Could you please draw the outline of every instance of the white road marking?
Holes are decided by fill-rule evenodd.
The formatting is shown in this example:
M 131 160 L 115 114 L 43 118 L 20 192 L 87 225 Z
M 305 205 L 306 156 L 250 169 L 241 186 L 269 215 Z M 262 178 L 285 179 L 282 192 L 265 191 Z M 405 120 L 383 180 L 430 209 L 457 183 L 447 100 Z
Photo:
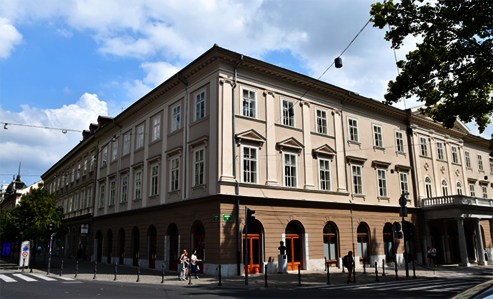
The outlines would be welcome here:
M 57 280 L 47 276 L 40 274 L 29 274 L 33 276 L 34 276 L 43 280 L 50 281 L 57 281 Z
M 74 281 L 75 279 L 64 276 L 58 276 L 57 278 L 64 280 L 70 281 Z
M 0 279 L 8 283 L 14 282 L 18 282 L 16 280 L 9 277 L 3 274 L 0 274 Z
M 33 282 L 37 281 L 37 280 L 30 277 L 26 276 L 22 274 L 14 274 L 12 275 L 28 282 Z

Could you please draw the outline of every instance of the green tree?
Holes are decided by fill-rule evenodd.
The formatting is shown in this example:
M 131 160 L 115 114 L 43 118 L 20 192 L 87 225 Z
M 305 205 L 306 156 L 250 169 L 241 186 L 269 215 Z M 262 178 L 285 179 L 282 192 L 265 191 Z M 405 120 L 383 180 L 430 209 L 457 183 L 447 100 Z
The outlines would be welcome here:
M 493 78 L 492 25 L 493 1 L 446 1 L 440 0 L 433 3 L 423 3 L 423 0 L 403 0 L 399 3 L 389 0 L 372 4 L 370 13 L 375 27 L 387 30 L 385 39 L 392 42 L 392 49 L 399 49 L 403 44 L 404 38 L 411 35 L 421 37 L 423 41 L 417 44 L 417 49 L 408 53 L 405 61 L 397 61 L 401 71 L 394 81 L 389 81 L 385 104 L 393 104 L 404 98 L 417 97 L 418 101 L 425 103 L 421 111 L 446 127 L 452 128 L 457 118 L 465 122 L 475 121 L 482 133 L 490 122 L 493 110 L 492 91 Z

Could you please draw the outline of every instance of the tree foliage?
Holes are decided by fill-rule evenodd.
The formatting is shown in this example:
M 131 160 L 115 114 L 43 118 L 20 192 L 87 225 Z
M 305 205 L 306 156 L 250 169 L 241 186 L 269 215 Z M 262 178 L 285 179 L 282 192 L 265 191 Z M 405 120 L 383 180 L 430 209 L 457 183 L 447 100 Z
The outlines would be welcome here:
M 406 37 L 411 35 L 422 38 L 422 42 L 417 44 L 417 49 L 408 53 L 405 61 L 397 61 L 401 71 L 394 81 L 389 81 L 385 104 L 397 103 L 400 99 L 416 96 L 419 101 L 425 103 L 421 111 L 446 127 L 452 128 L 457 118 L 465 122 L 475 121 L 481 133 L 491 121 L 493 109 L 492 89 L 493 79 L 492 25 L 493 1 L 448 1 L 438 0 L 432 4 L 423 2 L 423 0 L 403 0 L 399 3 L 389 0 L 382 3 L 378 2 L 372 5 L 370 13 L 375 27 L 388 29 L 384 38 L 392 43 L 392 48 L 399 49 Z

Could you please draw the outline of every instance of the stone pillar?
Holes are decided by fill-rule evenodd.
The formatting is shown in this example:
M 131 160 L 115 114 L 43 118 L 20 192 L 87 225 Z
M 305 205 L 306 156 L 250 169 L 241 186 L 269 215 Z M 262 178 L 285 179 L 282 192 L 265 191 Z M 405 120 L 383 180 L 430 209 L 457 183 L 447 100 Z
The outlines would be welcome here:
M 449 239 L 447 231 L 446 222 L 448 222 L 444 219 L 443 221 L 442 219 L 443 229 L 443 235 L 442 239 L 443 243 L 443 247 L 444 253 L 443 251 L 444 262 L 446 263 L 450 263 L 451 261 L 450 250 L 449 243 Z
M 305 170 L 305 180 L 304 189 L 315 189 L 313 177 L 313 159 L 311 155 L 312 146 L 311 145 L 311 133 L 310 120 L 313 118 L 310 118 L 310 102 L 302 102 L 302 111 L 303 119 L 302 117 L 303 125 L 303 141 L 305 148 L 304 162 L 305 164 L 304 170 Z
M 276 119 L 275 106 L 275 93 L 270 91 L 264 91 L 265 100 L 266 126 L 266 139 L 267 139 L 265 148 L 267 152 L 267 178 L 266 185 L 279 186 L 277 179 L 277 159 L 278 155 L 276 151 L 276 133 L 275 123 Z
M 487 261 L 485 261 L 485 255 L 484 246 L 482 238 L 481 228 L 479 219 L 474 219 L 474 228 L 476 232 L 476 241 L 477 249 L 478 261 L 478 265 L 487 265 Z
M 459 265 L 468 267 L 470 264 L 468 260 L 466 242 L 464 230 L 464 222 L 463 218 L 458 218 L 456 219 L 457 221 L 459 236 L 460 258 L 460 262 Z
M 233 111 L 232 92 L 232 82 L 228 80 L 221 79 L 220 83 L 222 86 L 222 124 L 220 127 L 222 134 L 221 139 L 222 153 L 222 157 L 220 160 L 220 170 L 221 172 L 220 181 L 225 181 L 234 182 L 233 165 L 233 143 L 232 139 L 234 138 L 233 134 L 232 113 L 236 113 Z

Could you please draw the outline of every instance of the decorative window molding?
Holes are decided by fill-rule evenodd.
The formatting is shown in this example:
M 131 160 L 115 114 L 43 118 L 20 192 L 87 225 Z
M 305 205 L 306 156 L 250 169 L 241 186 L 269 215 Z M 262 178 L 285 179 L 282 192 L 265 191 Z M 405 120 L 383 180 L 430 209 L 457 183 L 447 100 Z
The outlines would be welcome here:
M 171 157 L 177 155 L 181 156 L 182 154 L 183 148 L 182 146 L 178 146 L 178 147 L 173 148 L 165 152 L 168 159 L 169 161 Z
M 336 151 L 326 144 L 322 144 L 324 145 L 318 147 L 314 149 L 312 149 L 312 153 L 315 158 L 318 158 L 319 155 L 325 155 L 330 157 L 331 160 L 336 154 Z
M 367 160 L 368 159 L 360 157 L 354 156 L 349 156 L 351 155 L 347 156 L 346 155 L 346 160 L 348 164 L 359 164 L 363 165 Z
M 277 142 L 276 145 L 280 152 L 283 152 L 283 149 L 286 148 L 293 149 L 297 151 L 299 156 L 304 148 L 304 145 L 293 137 L 291 137 L 284 140 Z
M 259 149 L 261 149 L 263 145 L 266 141 L 266 138 L 259 133 L 253 129 L 252 129 L 236 134 L 236 139 L 238 144 L 242 144 L 242 140 L 246 140 L 254 142 L 259 144 Z
M 372 163 L 372 167 L 375 168 L 383 168 L 387 169 L 391 164 L 390 162 L 381 161 L 377 160 L 373 160 Z

